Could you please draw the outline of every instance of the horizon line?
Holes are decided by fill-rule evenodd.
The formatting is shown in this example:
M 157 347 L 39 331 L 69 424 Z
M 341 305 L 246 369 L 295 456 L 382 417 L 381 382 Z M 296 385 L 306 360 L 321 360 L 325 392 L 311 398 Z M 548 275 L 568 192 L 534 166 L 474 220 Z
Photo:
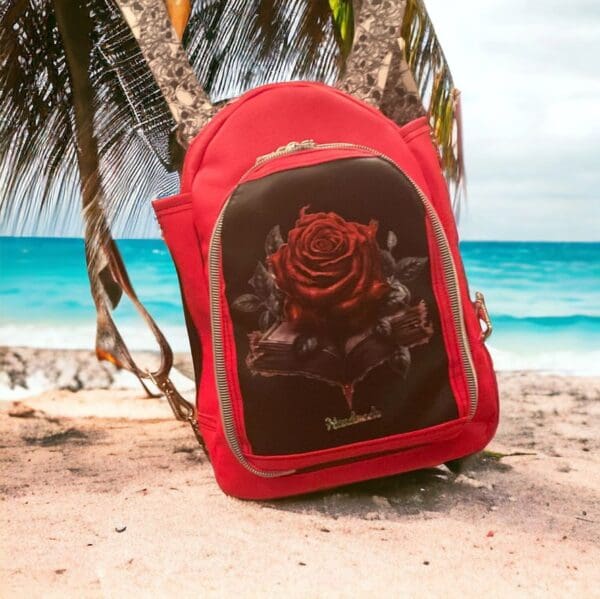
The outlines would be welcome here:
M 460 243 L 547 243 L 600 244 L 600 239 L 595 240 L 587 239 L 576 240 L 546 239 L 486 239 L 466 238 L 462 239 L 458 238 Z M 65 236 L 59 235 L 10 235 L 0 234 L 0 239 L 52 239 L 79 240 L 83 241 L 83 236 L 75 236 L 69 235 Z M 162 236 L 134 237 L 117 236 L 119 237 L 114 237 L 115 241 L 129 241 L 162 240 Z

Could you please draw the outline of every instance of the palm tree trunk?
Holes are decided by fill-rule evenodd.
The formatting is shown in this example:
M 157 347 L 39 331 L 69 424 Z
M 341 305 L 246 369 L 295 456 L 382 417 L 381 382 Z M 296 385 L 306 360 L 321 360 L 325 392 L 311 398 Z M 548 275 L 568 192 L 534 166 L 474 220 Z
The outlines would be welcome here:
M 148 375 L 136 365 L 111 316 L 111 308 L 115 308 L 125 292 L 153 333 L 160 349 L 161 363 L 158 373 L 169 373 L 173 358 L 171 350 L 161 331 L 140 302 L 129 280 L 125 266 L 112 236 L 103 208 L 104 193 L 100 175 L 100 160 L 98 144 L 94 131 L 94 91 L 91 85 L 89 71 L 92 46 L 91 32 L 92 26 L 91 17 L 87 8 L 81 0 L 53 0 L 58 26 L 65 50 L 71 82 L 72 102 L 74 110 L 74 133 L 76 141 L 85 228 L 85 249 L 91 292 L 97 311 L 96 353 L 99 359 L 107 360 L 136 374 L 148 395 L 152 395 L 142 380 Z
M 94 95 L 89 76 L 90 55 L 92 50 L 91 29 L 91 19 L 88 9 L 78 0 L 54 0 L 54 7 L 58 26 L 65 50 L 70 76 L 73 108 L 74 112 L 74 136 L 76 141 L 78 165 L 82 198 L 82 207 L 85 223 L 86 257 L 93 297 L 97 308 L 101 300 L 100 293 L 105 292 L 114 308 L 117 305 L 122 293 L 120 288 L 111 275 L 106 263 L 94 240 L 102 241 L 101 246 L 113 246 L 114 242 L 110 236 L 109 227 L 101 207 L 103 192 L 99 175 L 99 162 L 98 145 L 94 132 Z
M 92 180 L 99 167 L 98 144 L 93 132 L 93 92 L 90 81 L 89 74 L 90 56 L 92 47 L 91 34 L 92 29 L 90 16 L 88 10 L 82 6 L 80 0 L 54 0 L 54 9 L 66 56 L 69 70 L 72 90 L 72 103 L 74 111 L 74 120 L 78 162 L 82 185 L 83 203 L 84 208 L 94 201 L 96 194 L 92 195 L 92 191 L 98 192 L 99 183 L 96 176 L 93 186 L 86 187 L 85 183 Z

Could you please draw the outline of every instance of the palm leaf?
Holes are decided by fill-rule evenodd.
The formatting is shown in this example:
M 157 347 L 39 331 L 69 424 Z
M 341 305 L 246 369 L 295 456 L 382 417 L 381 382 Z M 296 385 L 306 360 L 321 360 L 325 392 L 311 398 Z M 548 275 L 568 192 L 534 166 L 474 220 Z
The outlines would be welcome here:
M 78 198 L 80 183 L 77 165 L 76 127 L 72 85 L 65 48 L 57 25 L 54 3 L 50 0 L 14 0 L 0 14 L 0 171 L 4 180 L 0 190 L 0 217 L 4 234 L 36 234 L 49 230 L 58 235 L 73 231 L 80 219 Z M 85 7 L 91 19 L 89 61 L 89 78 L 93 93 L 89 113 L 95 121 L 86 125 L 93 129 L 105 194 L 103 205 L 108 219 L 117 233 L 143 235 L 152 231 L 148 200 L 164 188 L 173 189 L 175 181 L 168 174 L 171 163 L 169 135 L 174 123 L 129 29 L 111 0 L 77 2 Z
M 272 0 L 196 0 L 183 42 L 201 84 L 215 103 L 237 96 L 253 87 L 271 82 L 306 79 L 334 82 L 340 73 L 351 40 L 353 12 L 344 1 L 345 11 L 334 13 L 328 0 L 290 0 L 283 2 Z
M 454 185 L 454 205 L 458 208 L 461 192 L 466 184 L 462 143 L 462 130 L 459 98 L 460 94 L 455 87 L 449 66 L 428 14 L 423 0 L 407 0 L 401 35 L 405 43 L 405 56 L 417 86 L 419 94 L 428 110 L 429 117 L 439 149 L 443 167 L 448 182 Z
M 58 236 L 78 229 L 79 215 L 77 161 L 71 86 L 63 43 L 59 34 L 52 0 L 15 0 L 0 7 L 0 219 L 3 234 L 37 234 L 50 230 Z M 176 126 L 142 53 L 114 0 L 77 0 L 92 15 L 89 72 L 93 92 L 94 133 L 98 145 L 99 169 L 104 190 L 103 207 L 112 230 L 116 235 L 145 236 L 155 232 L 148 200 L 175 190 L 176 179 L 168 174 L 179 163 L 172 154 L 171 132 Z M 303 78 L 333 81 L 341 68 L 342 54 L 336 40 L 341 39 L 327 1 L 307 2 L 296 0 L 285 3 L 263 0 L 196 0 L 184 39 L 196 76 L 215 102 L 237 96 L 250 87 L 267 82 Z M 349 24 L 346 16 L 345 33 L 347 39 Z
M 347 57 L 350 53 L 352 48 L 354 37 L 354 8 L 351 0 L 328 0 L 332 13 L 333 22 L 335 26 L 334 30 L 338 44 L 344 57 Z
M 170 152 L 170 140 L 175 123 L 138 45 L 113 0 L 18 0 L 0 9 L 0 172 L 4 173 L 0 209 L 4 232 L 32 234 L 50 225 L 58 235 L 75 216 L 77 186 L 83 199 L 87 262 L 92 294 L 98 313 L 97 355 L 138 372 L 110 316 L 124 289 L 148 323 L 163 350 L 167 342 L 136 297 L 111 234 L 111 228 L 122 233 L 139 234 L 143 221 L 150 222 L 148 199 L 157 196 L 176 162 Z M 236 87 L 251 84 L 248 73 L 277 68 L 277 75 L 284 78 L 309 72 L 322 75 L 331 57 L 340 54 L 333 40 L 341 38 L 326 3 L 297 3 L 287 10 L 277 3 L 257 2 L 257 16 L 246 13 L 247 20 L 239 20 L 240 3 L 223 1 L 210 3 L 202 17 L 212 16 L 207 25 L 200 17 L 189 24 L 190 39 L 197 42 L 196 62 L 210 66 L 203 80 L 211 90 L 213 81 L 222 86 L 222 93 L 236 96 Z M 244 43 L 244 35 L 251 30 L 250 45 Z M 225 43 L 213 41 L 225 31 Z M 282 59 L 278 51 L 283 47 L 290 49 Z M 168 68 L 168 53 L 161 67 Z M 290 45 L 291 31 L 298 32 Z

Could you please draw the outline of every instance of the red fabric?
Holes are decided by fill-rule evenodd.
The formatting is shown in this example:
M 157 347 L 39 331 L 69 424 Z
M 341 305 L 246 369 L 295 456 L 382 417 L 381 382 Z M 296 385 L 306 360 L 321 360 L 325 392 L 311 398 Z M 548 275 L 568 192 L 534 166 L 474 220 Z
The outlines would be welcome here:
M 498 422 L 498 395 L 492 363 L 481 338 L 479 321 L 470 298 L 458 247 L 458 238 L 445 181 L 441 172 L 438 155 L 431 142 L 429 127 L 424 117 L 400 128 L 373 108 L 332 88 L 319 84 L 300 82 L 270 85 L 253 90 L 221 111 L 193 142 L 186 156 L 181 186 L 181 195 L 153 202 L 156 213 L 179 273 L 184 296 L 202 343 L 203 366 L 198 388 L 199 423 L 207 444 L 218 483 L 226 493 L 247 499 L 262 499 L 297 494 L 435 465 L 481 450 L 493 436 Z M 253 475 L 240 464 L 232 453 L 224 436 L 214 378 L 206 264 L 209 244 L 215 222 L 226 199 L 258 157 L 290 142 L 311 139 L 318 143 L 348 142 L 372 147 L 396 161 L 429 198 L 439 215 L 453 251 L 461 285 L 463 309 L 478 377 L 479 395 L 478 408 L 472 420 L 466 422 L 467 402 L 462 372 L 449 372 L 455 397 L 463 398 L 459 409 L 462 419 L 430 430 L 429 435 L 409 434 L 388 443 L 385 439 L 365 443 L 363 447 L 337 448 L 318 454 L 274 457 L 251 456 L 251 463 L 259 468 L 303 468 L 323 461 L 355 459 L 346 463 L 277 478 L 265 478 Z M 460 365 L 449 308 L 444 294 L 436 292 L 450 364 Z M 237 365 L 227 304 L 222 302 L 223 330 L 229 372 L 235 374 Z M 245 439 L 241 402 L 233 401 L 235 420 L 243 452 L 249 452 L 249 445 Z M 434 288 L 442 289 L 441 266 L 433 261 L 432 266 Z M 233 397 L 239 394 L 235 376 L 230 376 Z M 309 153 L 296 156 L 295 160 L 308 160 Z M 370 453 L 362 459 L 355 457 Z

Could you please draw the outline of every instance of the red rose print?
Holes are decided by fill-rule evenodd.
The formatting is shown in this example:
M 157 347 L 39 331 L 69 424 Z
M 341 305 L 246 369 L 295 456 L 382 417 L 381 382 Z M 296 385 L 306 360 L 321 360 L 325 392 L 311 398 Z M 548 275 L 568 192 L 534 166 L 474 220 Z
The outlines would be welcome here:
M 381 255 L 376 239 L 378 224 L 373 220 L 367 225 L 347 221 L 333 212 L 307 214 L 306 206 L 301 211 L 295 227 L 289 232 L 287 242 L 282 245 L 268 258 L 278 287 L 285 295 L 285 317 L 293 322 L 317 326 L 326 323 L 333 325 L 342 325 L 346 328 L 359 328 L 374 316 L 378 302 L 391 290 L 382 273 Z

